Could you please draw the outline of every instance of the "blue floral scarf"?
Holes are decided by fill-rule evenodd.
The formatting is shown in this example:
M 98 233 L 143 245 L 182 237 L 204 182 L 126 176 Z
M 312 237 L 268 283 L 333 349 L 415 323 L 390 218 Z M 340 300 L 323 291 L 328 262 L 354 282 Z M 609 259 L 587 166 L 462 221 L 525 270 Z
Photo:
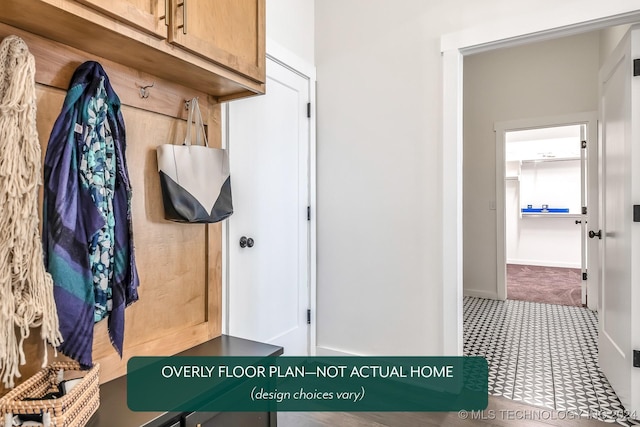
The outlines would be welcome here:
M 48 145 L 45 158 L 44 183 L 43 239 L 46 265 L 54 280 L 54 293 L 60 321 L 60 328 L 64 341 L 60 347 L 62 352 L 85 366 L 92 366 L 93 324 L 108 316 L 109 335 L 112 343 L 121 356 L 123 348 L 125 307 L 138 299 L 137 288 L 139 283 L 135 263 L 131 223 L 131 189 L 124 155 L 126 146 L 124 123 L 120 108 L 120 102 L 100 64 L 90 61 L 83 64 L 75 71 L 60 115 L 56 121 Z

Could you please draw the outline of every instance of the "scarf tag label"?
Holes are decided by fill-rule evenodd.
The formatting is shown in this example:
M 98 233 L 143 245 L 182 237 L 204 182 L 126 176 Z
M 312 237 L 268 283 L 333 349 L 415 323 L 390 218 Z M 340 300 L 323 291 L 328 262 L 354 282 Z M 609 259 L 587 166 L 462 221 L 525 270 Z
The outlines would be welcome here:
M 76 123 L 74 127 L 74 131 L 77 133 L 82 134 L 83 128 L 81 124 Z

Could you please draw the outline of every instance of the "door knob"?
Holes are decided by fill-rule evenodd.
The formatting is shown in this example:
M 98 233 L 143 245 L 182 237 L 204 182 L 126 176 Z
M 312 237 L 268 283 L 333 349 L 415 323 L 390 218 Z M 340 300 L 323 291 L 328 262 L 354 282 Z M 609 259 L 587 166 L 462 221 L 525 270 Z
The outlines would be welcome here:
M 245 237 L 247 236 L 242 236 L 240 239 L 239 243 L 241 248 L 243 248 L 247 247 L 252 248 L 254 245 L 255 244 L 254 239 L 250 238 Z
M 594 232 L 592 229 L 588 234 L 590 238 L 595 238 L 597 235 L 598 239 L 602 239 L 602 231 L 600 230 L 597 231 L 599 232 Z

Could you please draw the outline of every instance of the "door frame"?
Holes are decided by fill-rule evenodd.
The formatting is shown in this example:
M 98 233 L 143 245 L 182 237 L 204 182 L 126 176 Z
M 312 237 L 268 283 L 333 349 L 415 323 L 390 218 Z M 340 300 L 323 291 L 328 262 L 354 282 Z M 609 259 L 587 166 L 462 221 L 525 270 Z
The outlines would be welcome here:
M 301 58 L 292 52 L 271 39 L 267 37 L 266 44 L 266 54 L 267 58 L 285 67 L 309 81 L 309 98 L 311 105 L 309 123 L 309 203 L 311 212 L 309 224 L 309 273 L 309 305 L 311 312 L 308 347 L 310 355 L 316 355 L 317 312 L 316 295 L 317 261 L 317 236 L 316 199 L 317 195 L 316 187 L 316 69 L 314 65 Z M 229 334 L 229 250 L 230 240 L 228 222 L 224 220 L 222 227 L 222 334 Z M 229 101 L 221 106 L 222 148 L 229 148 L 228 131 L 228 115 Z
M 587 129 L 587 174 L 586 187 L 588 204 L 587 221 L 591 224 L 598 224 L 598 132 L 597 128 L 598 112 L 588 112 L 568 115 L 555 116 L 496 122 L 494 127 L 496 142 L 496 210 L 497 242 L 497 299 L 506 300 L 507 294 L 506 265 L 507 261 L 506 248 L 506 208 L 505 204 L 506 186 L 505 182 L 506 140 L 506 132 L 534 129 L 575 125 L 585 125 Z M 593 273 L 587 283 L 588 307 L 593 310 L 597 309 L 599 290 L 599 279 L 597 265 L 599 259 L 597 245 L 592 241 L 586 241 L 587 246 L 592 246 L 588 256 L 587 265 Z
M 464 56 L 500 48 L 563 37 L 589 31 L 598 30 L 617 25 L 640 22 L 640 10 L 629 0 L 623 4 L 605 3 L 595 4 L 588 8 L 577 9 L 571 14 L 556 14 L 551 18 L 546 10 L 541 10 L 537 16 L 527 16 L 527 20 L 503 19 L 441 36 L 442 70 L 442 170 L 441 190 L 442 194 L 442 232 L 441 236 L 442 284 L 442 316 L 442 352 L 446 355 L 463 355 L 463 247 L 462 243 L 463 217 L 462 203 L 463 157 L 463 70 Z

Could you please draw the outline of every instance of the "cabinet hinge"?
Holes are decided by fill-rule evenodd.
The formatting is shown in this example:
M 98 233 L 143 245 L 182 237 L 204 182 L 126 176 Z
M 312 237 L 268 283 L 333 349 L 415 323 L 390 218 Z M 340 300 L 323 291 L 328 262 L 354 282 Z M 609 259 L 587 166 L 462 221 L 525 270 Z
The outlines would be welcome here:
M 587 207 L 585 206 L 583 207 L 582 208 L 582 214 L 585 215 L 587 214 Z
M 307 103 L 307 117 L 310 118 L 311 118 L 311 103 L 309 103 L 311 102 Z
M 582 141 L 581 142 L 581 148 L 583 149 L 587 148 L 587 142 L 588 141 L 584 140 Z
M 633 367 L 638 368 L 640 368 L 640 351 L 638 350 L 633 350 Z
M 310 221 L 311 217 L 311 213 L 310 206 L 308 206 L 307 209 L 307 220 Z
M 588 279 L 588 274 L 587 272 L 583 272 L 582 275 L 582 280 L 585 281 Z
M 309 308 L 307 311 L 307 324 L 311 324 L 311 311 Z
M 633 62 L 633 76 L 640 76 L 640 59 L 634 59 Z

